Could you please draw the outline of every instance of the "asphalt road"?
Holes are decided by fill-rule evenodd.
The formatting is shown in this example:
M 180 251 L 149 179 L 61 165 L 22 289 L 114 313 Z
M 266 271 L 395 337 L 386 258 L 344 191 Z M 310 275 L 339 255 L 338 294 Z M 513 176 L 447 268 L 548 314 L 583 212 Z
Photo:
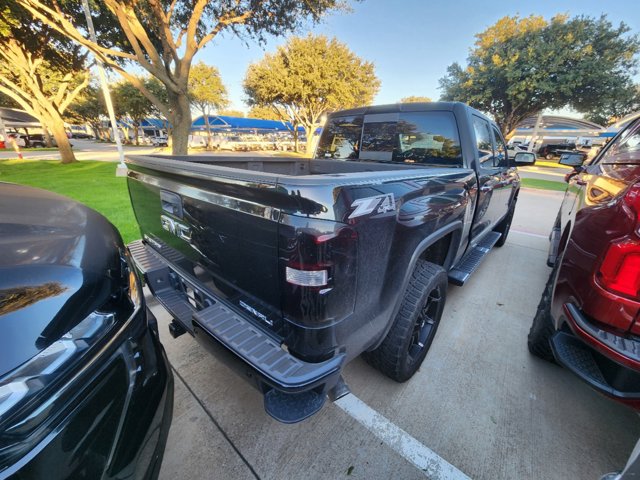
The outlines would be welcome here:
M 149 302 L 159 321 L 163 341 L 176 376 L 175 412 L 160 478 L 164 480 L 187 479 L 310 479 L 341 478 L 367 479 L 462 478 L 489 479 L 598 479 L 602 474 L 622 467 L 640 434 L 640 421 L 636 413 L 595 393 L 566 370 L 528 355 L 526 336 L 549 270 L 546 264 L 547 236 L 562 197 L 560 193 L 523 189 L 507 245 L 492 251 L 465 287 L 450 286 L 444 316 L 433 345 L 421 369 L 410 381 L 398 385 L 358 359 L 347 366 L 344 376 L 352 392 L 340 405 L 328 403 L 318 415 L 296 425 L 281 425 L 264 413 L 261 396 L 186 335 L 174 340 L 167 333 L 168 315 L 148 296 Z
M 111 161 L 115 162 L 119 161 L 119 155 L 115 144 L 102 143 L 89 140 L 70 139 L 77 160 L 94 160 Z M 26 149 L 22 151 L 23 158 L 28 159 L 59 160 L 60 158 L 58 151 L 54 150 L 47 151 Z M 132 146 L 128 146 L 124 148 L 125 155 L 130 154 L 146 154 L 156 152 L 159 150 L 149 146 L 142 146 L 138 147 Z M 0 150 L 0 159 L 9 159 L 16 158 L 16 152 L 12 149 Z

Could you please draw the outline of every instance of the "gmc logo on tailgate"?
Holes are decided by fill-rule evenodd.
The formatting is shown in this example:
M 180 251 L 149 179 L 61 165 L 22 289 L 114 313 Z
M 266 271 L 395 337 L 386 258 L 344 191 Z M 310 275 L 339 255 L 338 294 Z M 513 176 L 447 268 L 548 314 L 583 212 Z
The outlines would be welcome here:
M 189 227 L 165 215 L 161 215 L 160 219 L 162 228 L 167 231 L 171 233 L 181 239 L 187 242 L 191 242 L 191 232 Z

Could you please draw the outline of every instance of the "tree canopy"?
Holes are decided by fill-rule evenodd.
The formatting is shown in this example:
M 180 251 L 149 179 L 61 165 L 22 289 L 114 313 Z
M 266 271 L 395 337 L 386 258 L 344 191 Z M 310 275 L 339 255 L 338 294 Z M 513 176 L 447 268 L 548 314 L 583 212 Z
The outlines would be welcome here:
M 72 122 L 88 123 L 93 130 L 96 138 L 102 138 L 102 126 L 101 124 L 102 118 L 107 116 L 107 112 L 103 97 L 98 85 L 92 81 L 84 90 L 70 105 L 66 111 L 64 117 L 65 120 Z
M 424 96 L 408 96 L 400 99 L 398 103 L 411 103 L 432 102 L 432 99 L 428 97 Z
M 87 64 L 86 54 L 81 47 L 45 24 L 32 20 L 28 12 L 11 0 L 0 0 L 0 92 L 13 100 L 18 106 L 37 118 L 43 125 L 46 134 L 53 133 L 60 151 L 63 163 L 69 163 L 76 160 L 67 138 L 62 116 L 71 103 L 89 83 L 89 76 L 86 72 Z
M 558 15 L 547 21 L 542 16 L 517 17 L 505 17 L 483 32 L 476 35 L 476 42 L 468 57 L 466 68 L 455 62 L 448 67 L 446 76 L 440 80 L 443 100 L 463 101 L 493 116 L 506 135 L 523 119 L 548 108 L 557 109 L 569 106 L 580 112 L 596 111 L 604 105 L 616 106 L 613 99 L 626 94 L 633 88 L 631 79 L 635 72 L 639 44 L 637 36 L 628 34 L 629 28 L 623 23 L 615 27 L 604 15 L 598 18 L 582 16 L 570 18 L 565 15 Z
M 269 120 L 280 120 L 282 119 L 280 115 L 277 110 L 270 106 L 266 106 L 254 105 L 250 110 L 247 115 L 249 118 L 253 118 Z
M 93 0 L 95 24 L 99 40 L 97 44 L 88 39 L 84 15 L 77 0 L 14 0 L 30 12 L 33 17 L 90 50 L 96 57 L 136 86 L 157 107 L 173 126 L 173 154 L 186 154 L 191 118 L 187 84 L 194 55 L 219 34 L 226 31 L 261 41 L 268 35 L 280 35 L 298 28 L 308 21 L 317 22 L 327 11 L 343 7 L 342 0 L 134 0 Z M 125 68 L 126 63 L 134 63 L 158 79 L 165 87 L 169 104 L 165 104 L 138 79 Z
M 199 110 L 205 116 L 211 114 L 213 110 L 219 110 L 225 107 L 228 103 L 226 87 L 223 84 L 218 70 L 215 66 L 208 65 L 203 62 L 199 62 L 192 66 L 188 82 L 189 96 L 192 106 Z
M 380 82 L 376 77 L 373 63 L 361 59 L 349 50 L 347 46 L 335 39 L 319 36 L 309 35 L 305 37 L 293 37 L 273 54 L 266 54 L 262 60 L 249 66 L 244 82 L 244 88 L 251 106 L 270 106 L 277 112 L 282 120 L 290 121 L 295 127 L 299 125 L 305 128 L 307 139 L 307 147 L 309 152 L 314 130 L 318 126 L 320 118 L 323 114 L 334 110 L 362 105 L 371 103 L 380 86 Z
M 629 114 L 640 110 L 640 85 L 635 85 L 634 87 L 623 91 L 618 95 L 613 97 L 608 94 L 602 104 L 595 107 L 586 112 L 586 118 L 590 121 L 606 126 L 616 121 Z
M 241 118 L 245 117 L 245 115 L 243 111 L 232 109 L 221 109 L 223 110 L 218 110 L 217 114 L 219 115 L 226 116 L 237 117 Z
M 213 66 L 199 62 L 191 68 L 188 84 L 189 92 L 189 98 L 193 107 L 194 107 L 203 115 L 207 133 L 207 147 L 210 147 L 212 138 L 209 117 L 213 110 L 218 110 L 224 107 L 228 104 L 227 91 L 222 82 L 218 69 Z

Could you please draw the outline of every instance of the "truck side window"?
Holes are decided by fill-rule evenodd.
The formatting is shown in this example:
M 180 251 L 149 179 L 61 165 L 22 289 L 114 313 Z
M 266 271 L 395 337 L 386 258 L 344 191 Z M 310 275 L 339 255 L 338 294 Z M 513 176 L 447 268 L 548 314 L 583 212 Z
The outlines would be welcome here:
M 500 133 L 495 126 L 492 128 L 495 142 L 495 153 L 493 163 L 494 167 L 508 167 L 508 158 L 506 145 Z
M 478 157 L 481 165 L 486 168 L 493 167 L 493 145 L 490 130 L 489 123 L 485 120 L 473 115 L 473 123 L 476 139 L 476 144 L 478 153 Z
M 359 144 L 362 131 L 363 115 L 356 115 L 358 116 L 341 117 L 334 118 L 326 125 L 316 152 L 316 158 L 349 159 L 357 159 L 359 154 Z

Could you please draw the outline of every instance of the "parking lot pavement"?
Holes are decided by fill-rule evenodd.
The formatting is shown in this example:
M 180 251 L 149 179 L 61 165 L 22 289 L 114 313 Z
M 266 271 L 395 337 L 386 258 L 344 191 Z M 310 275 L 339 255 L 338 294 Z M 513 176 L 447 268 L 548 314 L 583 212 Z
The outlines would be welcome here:
M 392 433 L 402 429 L 427 451 L 432 451 L 470 477 L 480 479 L 597 479 L 602 474 L 622 467 L 640 433 L 640 421 L 634 412 L 597 394 L 565 370 L 528 355 L 526 336 L 549 270 L 546 264 L 547 237 L 563 194 L 523 189 L 507 245 L 492 252 L 465 287 L 450 287 L 440 330 L 420 371 L 405 384 L 394 383 L 358 359 L 348 366 L 343 374 L 354 395 L 393 425 Z M 319 414 L 297 425 L 282 425 L 264 414 L 261 396 L 186 335 L 173 340 L 167 332 L 168 317 L 159 306 L 151 304 L 161 326 L 161 335 L 176 374 L 176 407 L 160 479 L 223 479 L 348 478 L 425 478 L 425 472 L 395 447 L 388 434 L 377 434 L 347 410 L 329 402 Z M 435 473 L 432 478 L 453 478 L 445 473 Z

